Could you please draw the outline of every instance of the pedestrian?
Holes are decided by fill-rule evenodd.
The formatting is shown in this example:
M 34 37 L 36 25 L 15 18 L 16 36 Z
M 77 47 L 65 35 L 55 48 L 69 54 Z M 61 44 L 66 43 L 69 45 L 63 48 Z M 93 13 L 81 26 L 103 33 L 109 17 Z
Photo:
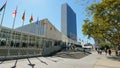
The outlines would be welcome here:
M 109 49 L 108 52 L 111 57 L 111 49 Z
M 69 50 L 69 43 L 67 43 L 66 46 L 66 51 Z
M 116 52 L 116 56 L 118 56 L 118 51 L 116 49 L 115 54 Z
M 108 51 L 107 53 L 107 48 L 104 49 L 104 50 L 107 56 Z
M 102 54 L 102 50 L 100 48 L 100 54 Z
M 97 49 L 98 55 L 100 53 L 99 49 Z
M 107 54 L 107 50 L 105 50 L 106 56 Z
M 105 52 L 107 56 L 107 48 L 105 51 Z
M 94 49 L 97 51 L 97 48 Z

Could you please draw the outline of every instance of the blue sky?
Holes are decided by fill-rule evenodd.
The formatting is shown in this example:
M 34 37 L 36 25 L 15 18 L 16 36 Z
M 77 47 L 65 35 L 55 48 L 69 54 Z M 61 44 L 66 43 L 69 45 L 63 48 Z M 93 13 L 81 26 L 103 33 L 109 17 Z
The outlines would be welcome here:
M 74 11 L 76 13 L 77 19 L 77 33 L 78 37 L 85 41 L 85 42 L 87 41 L 87 37 L 82 34 L 82 26 L 84 23 L 84 21 L 83 20 L 87 18 L 86 13 L 86 7 L 93 3 L 94 0 L 8 0 L 6 8 L 5 16 L 4 17 L 3 26 L 5 26 L 11 28 L 12 28 L 13 21 L 13 17 L 12 15 L 13 11 L 17 8 L 15 7 L 18 6 L 17 16 L 16 17 L 15 28 L 18 27 L 20 27 L 22 24 L 22 20 L 21 18 L 24 11 L 26 12 L 25 22 L 23 23 L 28 24 L 29 24 L 29 20 L 32 13 L 34 20 L 35 21 L 36 21 L 38 16 L 40 20 L 46 18 L 48 18 L 51 23 L 60 31 L 61 31 L 61 25 L 60 27 L 61 23 L 61 4 L 66 3 L 68 3 Z M 6 0 L 0 0 L 0 7 L 4 4 Z M 88 42 L 92 43 L 92 44 L 94 43 L 93 39 L 89 39 Z M 1 21 L 1 17 L 2 17 L 0 14 L 0 19 Z M 2 12 L 1 13 L 2 15 Z

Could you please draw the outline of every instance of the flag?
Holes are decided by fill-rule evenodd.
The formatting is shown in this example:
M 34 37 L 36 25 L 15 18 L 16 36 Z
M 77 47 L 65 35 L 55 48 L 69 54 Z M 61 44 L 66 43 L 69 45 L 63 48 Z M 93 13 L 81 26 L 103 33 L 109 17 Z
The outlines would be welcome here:
M 50 27 L 50 30 L 52 30 L 52 27 Z
M 53 28 L 51 24 L 47 24 L 49 25 L 49 29 L 52 30 Z
M 17 7 L 18 9 L 17 5 L 16 8 L 13 12 L 12 14 L 13 14 L 14 19 L 13 20 L 13 24 L 12 29 L 14 29 L 15 22 L 17 13 Z
M 0 8 L 0 13 L 6 6 L 7 0 L 4 5 Z
M 31 15 L 29 22 L 32 23 L 33 23 L 33 16 Z
M 13 11 L 13 17 L 16 17 L 17 11 L 17 9 Z
M 25 19 L 25 10 L 22 17 L 23 22 Z
M 46 24 L 46 22 L 44 21 L 42 21 L 42 26 L 45 26 Z
M 52 26 L 50 26 L 50 30 L 52 30 Z
M 38 25 L 39 23 L 39 18 L 37 18 L 37 22 L 34 23 Z

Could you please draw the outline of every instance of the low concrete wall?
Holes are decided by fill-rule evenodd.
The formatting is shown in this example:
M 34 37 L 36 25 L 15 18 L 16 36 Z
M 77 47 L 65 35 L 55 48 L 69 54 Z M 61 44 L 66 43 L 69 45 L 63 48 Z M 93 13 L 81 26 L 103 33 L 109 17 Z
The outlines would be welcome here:
M 56 52 L 60 50 L 62 48 L 59 46 L 51 46 L 53 47 L 44 48 L 42 54 L 44 56 L 46 56 Z

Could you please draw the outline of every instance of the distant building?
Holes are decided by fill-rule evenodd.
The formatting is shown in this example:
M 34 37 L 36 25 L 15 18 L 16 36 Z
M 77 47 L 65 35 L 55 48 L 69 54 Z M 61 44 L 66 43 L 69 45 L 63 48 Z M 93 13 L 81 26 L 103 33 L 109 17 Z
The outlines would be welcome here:
M 25 25 L 21 27 L 17 28 L 16 29 L 20 31 L 22 30 L 22 32 L 26 32 L 31 33 L 35 35 L 42 36 L 48 38 L 57 40 L 61 40 L 61 37 L 62 33 L 56 29 L 56 27 L 52 25 L 50 21 L 47 19 L 42 19 L 44 20 L 37 21 L 33 23 Z
M 68 43 L 76 43 L 76 44 L 78 43 L 69 38 L 65 35 L 63 35 L 58 29 L 57 30 L 55 26 L 51 24 L 51 22 L 47 19 L 42 19 L 42 20 L 29 24 L 25 25 L 21 27 L 16 28 L 16 30 L 22 31 L 21 30 L 23 31 L 21 32 L 25 32 L 35 35 L 40 36 L 51 39 L 62 41 Z
M 76 14 L 75 13 L 70 6 L 66 3 L 64 4 L 62 4 L 61 11 L 61 29 L 62 33 L 73 40 L 77 41 L 77 32 L 76 19 Z

